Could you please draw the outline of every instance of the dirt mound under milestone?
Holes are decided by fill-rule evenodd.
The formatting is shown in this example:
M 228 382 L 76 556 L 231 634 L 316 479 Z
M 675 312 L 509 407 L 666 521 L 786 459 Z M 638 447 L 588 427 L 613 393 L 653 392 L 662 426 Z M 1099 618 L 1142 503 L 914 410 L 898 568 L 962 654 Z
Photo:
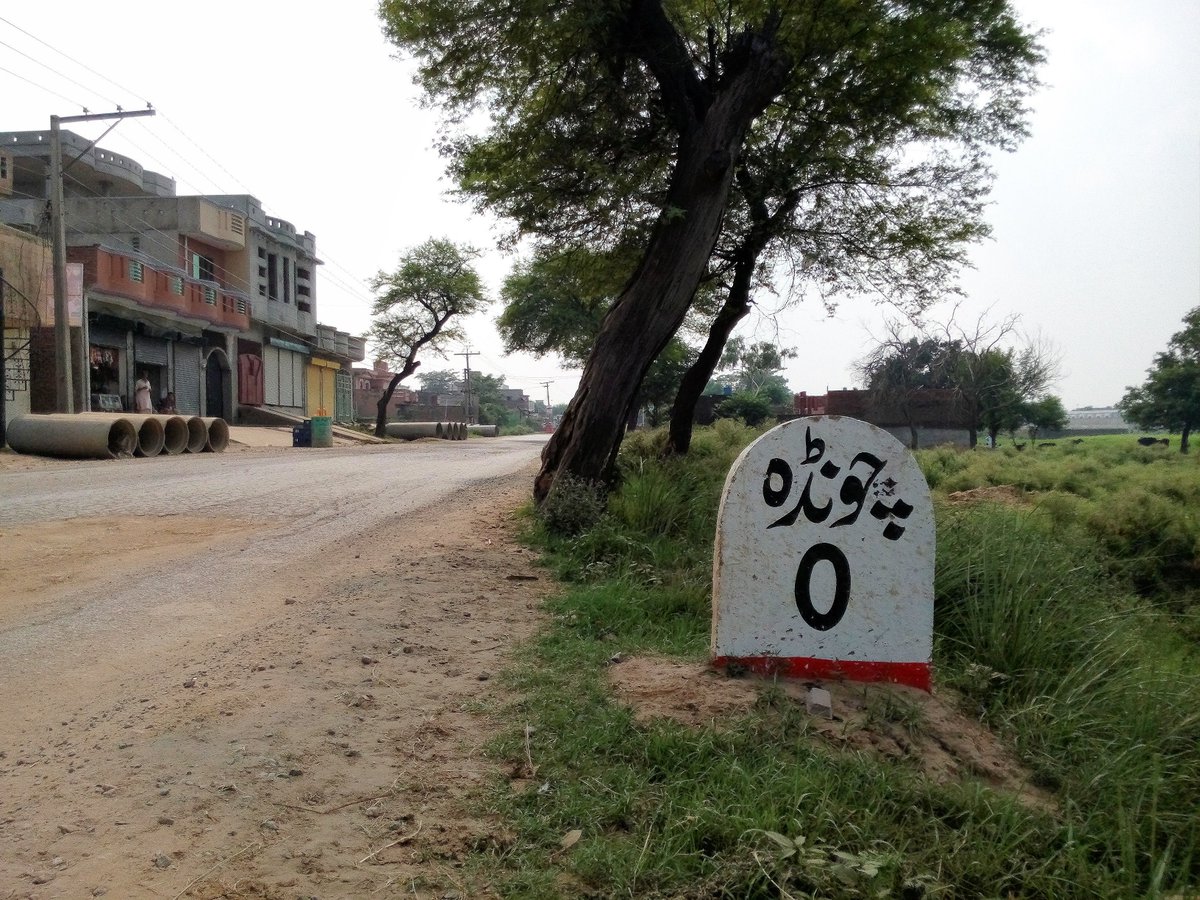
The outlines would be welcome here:
M 694 728 L 719 723 L 750 711 L 764 691 L 774 685 L 799 704 L 806 704 L 809 687 L 822 687 L 831 693 L 833 719 L 812 715 L 812 733 L 833 747 L 851 750 L 868 750 L 886 758 L 907 761 L 933 781 L 943 784 L 975 778 L 996 789 L 1016 795 L 1025 804 L 1053 812 L 1053 799 L 1032 784 L 1032 777 L 992 732 L 956 709 L 952 698 L 901 686 L 814 680 L 779 682 L 752 676 L 730 678 L 704 663 L 685 663 L 653 657 L 631 657 L 611 666 L 610 679 L 618 698 L 632 708 L 639 722 L 663 717 Z

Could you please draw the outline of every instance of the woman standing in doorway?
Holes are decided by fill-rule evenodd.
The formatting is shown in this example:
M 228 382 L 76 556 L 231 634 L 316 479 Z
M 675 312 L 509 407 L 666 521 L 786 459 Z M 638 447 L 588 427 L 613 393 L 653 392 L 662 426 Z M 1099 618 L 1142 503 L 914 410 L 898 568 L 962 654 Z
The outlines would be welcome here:
M 151 385 L 146 372 L 142 371 L 135 385 L 134 404 L 135 408 L 135 412 L 149 414 L 153 413 L 151 397 Z

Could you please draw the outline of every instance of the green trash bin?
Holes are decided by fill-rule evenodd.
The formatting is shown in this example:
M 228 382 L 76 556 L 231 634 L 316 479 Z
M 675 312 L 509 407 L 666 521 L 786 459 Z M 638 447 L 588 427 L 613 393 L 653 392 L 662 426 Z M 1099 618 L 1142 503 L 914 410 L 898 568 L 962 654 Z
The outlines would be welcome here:
M 316 416 L 311 418 L 311 446 L 315 448 L 325 448 L 333 446 L 332 431 L 332 417 L 326 416 Z

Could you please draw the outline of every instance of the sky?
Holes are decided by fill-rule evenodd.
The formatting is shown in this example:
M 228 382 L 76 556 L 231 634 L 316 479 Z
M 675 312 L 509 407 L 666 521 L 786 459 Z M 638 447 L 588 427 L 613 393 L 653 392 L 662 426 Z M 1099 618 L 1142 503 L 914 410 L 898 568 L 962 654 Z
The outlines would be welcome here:
M 251 193 L 267 212 L 317 236 L 319 321 L 359 335 L 370 326 L 370 276 L 395 268 L 402 253 L 430 237 L 447 237 L 482 249 L 478 268 L 494 298 L 515 258 L 496 250 L 501 226 L 455 200 L 435 146 L 439 121 L 436 110 L 423 108 L 411 65 L 383 38 L 374 0 L 349 0 L 323 7 L 278 0 L 207 0 L 203 9 L 153 0 L 60 0 L 41 4 L 6 4 L 0 15 L 0 131 L 45 130 L 51 116 L 155 106 L 158 116 L 123 121 L 100 144 L 176 180 L 178 193 Z M 993 238 L 972 249 L 957 317 L 962 324 L 1018 316 L 1021 330 L 1049 341 L 1061 358 L 1061 376 L 1053 389 L 1069 408 L 1111 405 L 1138 382 L 1190 308 L 1200 305 L 1200 5 L 1191 0 L 1014 0 L 1022 21 L 1044 32 L 1043 86 L 1032 100 L 1031 135 L 1015 152 L 994 159 L 997 176 L 987 213 Z M 748 319 L 738 333 L 798 351 L 783 373 L 795 392 L 857 387 L 855 367 L 894 314 L 865 297 L 844 299 L 831 317 L 818 302 Z M 579 372 L 563 368 L 559 359 L 505 354 L 494 324 L 499 306 L 466 322 L 472 369 L 501 376 L 536 399 L 567 403 L 577 387 Z M 100 136 L 109 122 L 67 125 L 90 140 Z M 462 367 L 462 356 L 424 361 L 425 370 Z M 949 315 L 949 304 L 930 312 L 934 320 Z

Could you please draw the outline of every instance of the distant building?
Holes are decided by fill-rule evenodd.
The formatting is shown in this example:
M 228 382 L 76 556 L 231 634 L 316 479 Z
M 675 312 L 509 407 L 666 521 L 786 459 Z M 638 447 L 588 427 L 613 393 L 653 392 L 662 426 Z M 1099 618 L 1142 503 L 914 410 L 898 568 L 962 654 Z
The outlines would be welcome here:
M 924 389 L 911 392 L 907 409 L 898 404 L 880 404 L 869 390 L 850 390 L 830 391 L 824 395 L 812 395 L 802 392 L 794 395 L 793 412 L 796 416 L 835 415 L 858 419 L 875 425 L 890 433 L 907 446 L 911 445 L 914 428 L 919 448 L 946 444 L 969 446 L 970 438 L 969 424 L 958 395 L 953 390 Z
M 1114 407 L 1095 408 L 1089 407 L 1067 411 L 1068 421 L 1066 427 L 1060 430 L 1041 430 L 1038 437 L 1050 439 L 1061 437 L 1129 433 L 1137 430 L 1123 418 L 1119 410 Z
M 354 390 L 354 417 L 357 421 L 373 423 L 377 420 L 378 402 L 386 390 L 394 375 L 385 361 L 376 359 L 371 369 L 361 368 L 353 368 Z M 399 385 L 394 392 L 390 402 L 387 420 L 395 420 L 401 418 L 401 410 L 417 402 L 417 392 Z
M 794 394 L 793 403 L 793 410 L 797 416 L 811 416 L 824 415 L 826 408 L 826 395 L 810 395 L 805 392 Z

